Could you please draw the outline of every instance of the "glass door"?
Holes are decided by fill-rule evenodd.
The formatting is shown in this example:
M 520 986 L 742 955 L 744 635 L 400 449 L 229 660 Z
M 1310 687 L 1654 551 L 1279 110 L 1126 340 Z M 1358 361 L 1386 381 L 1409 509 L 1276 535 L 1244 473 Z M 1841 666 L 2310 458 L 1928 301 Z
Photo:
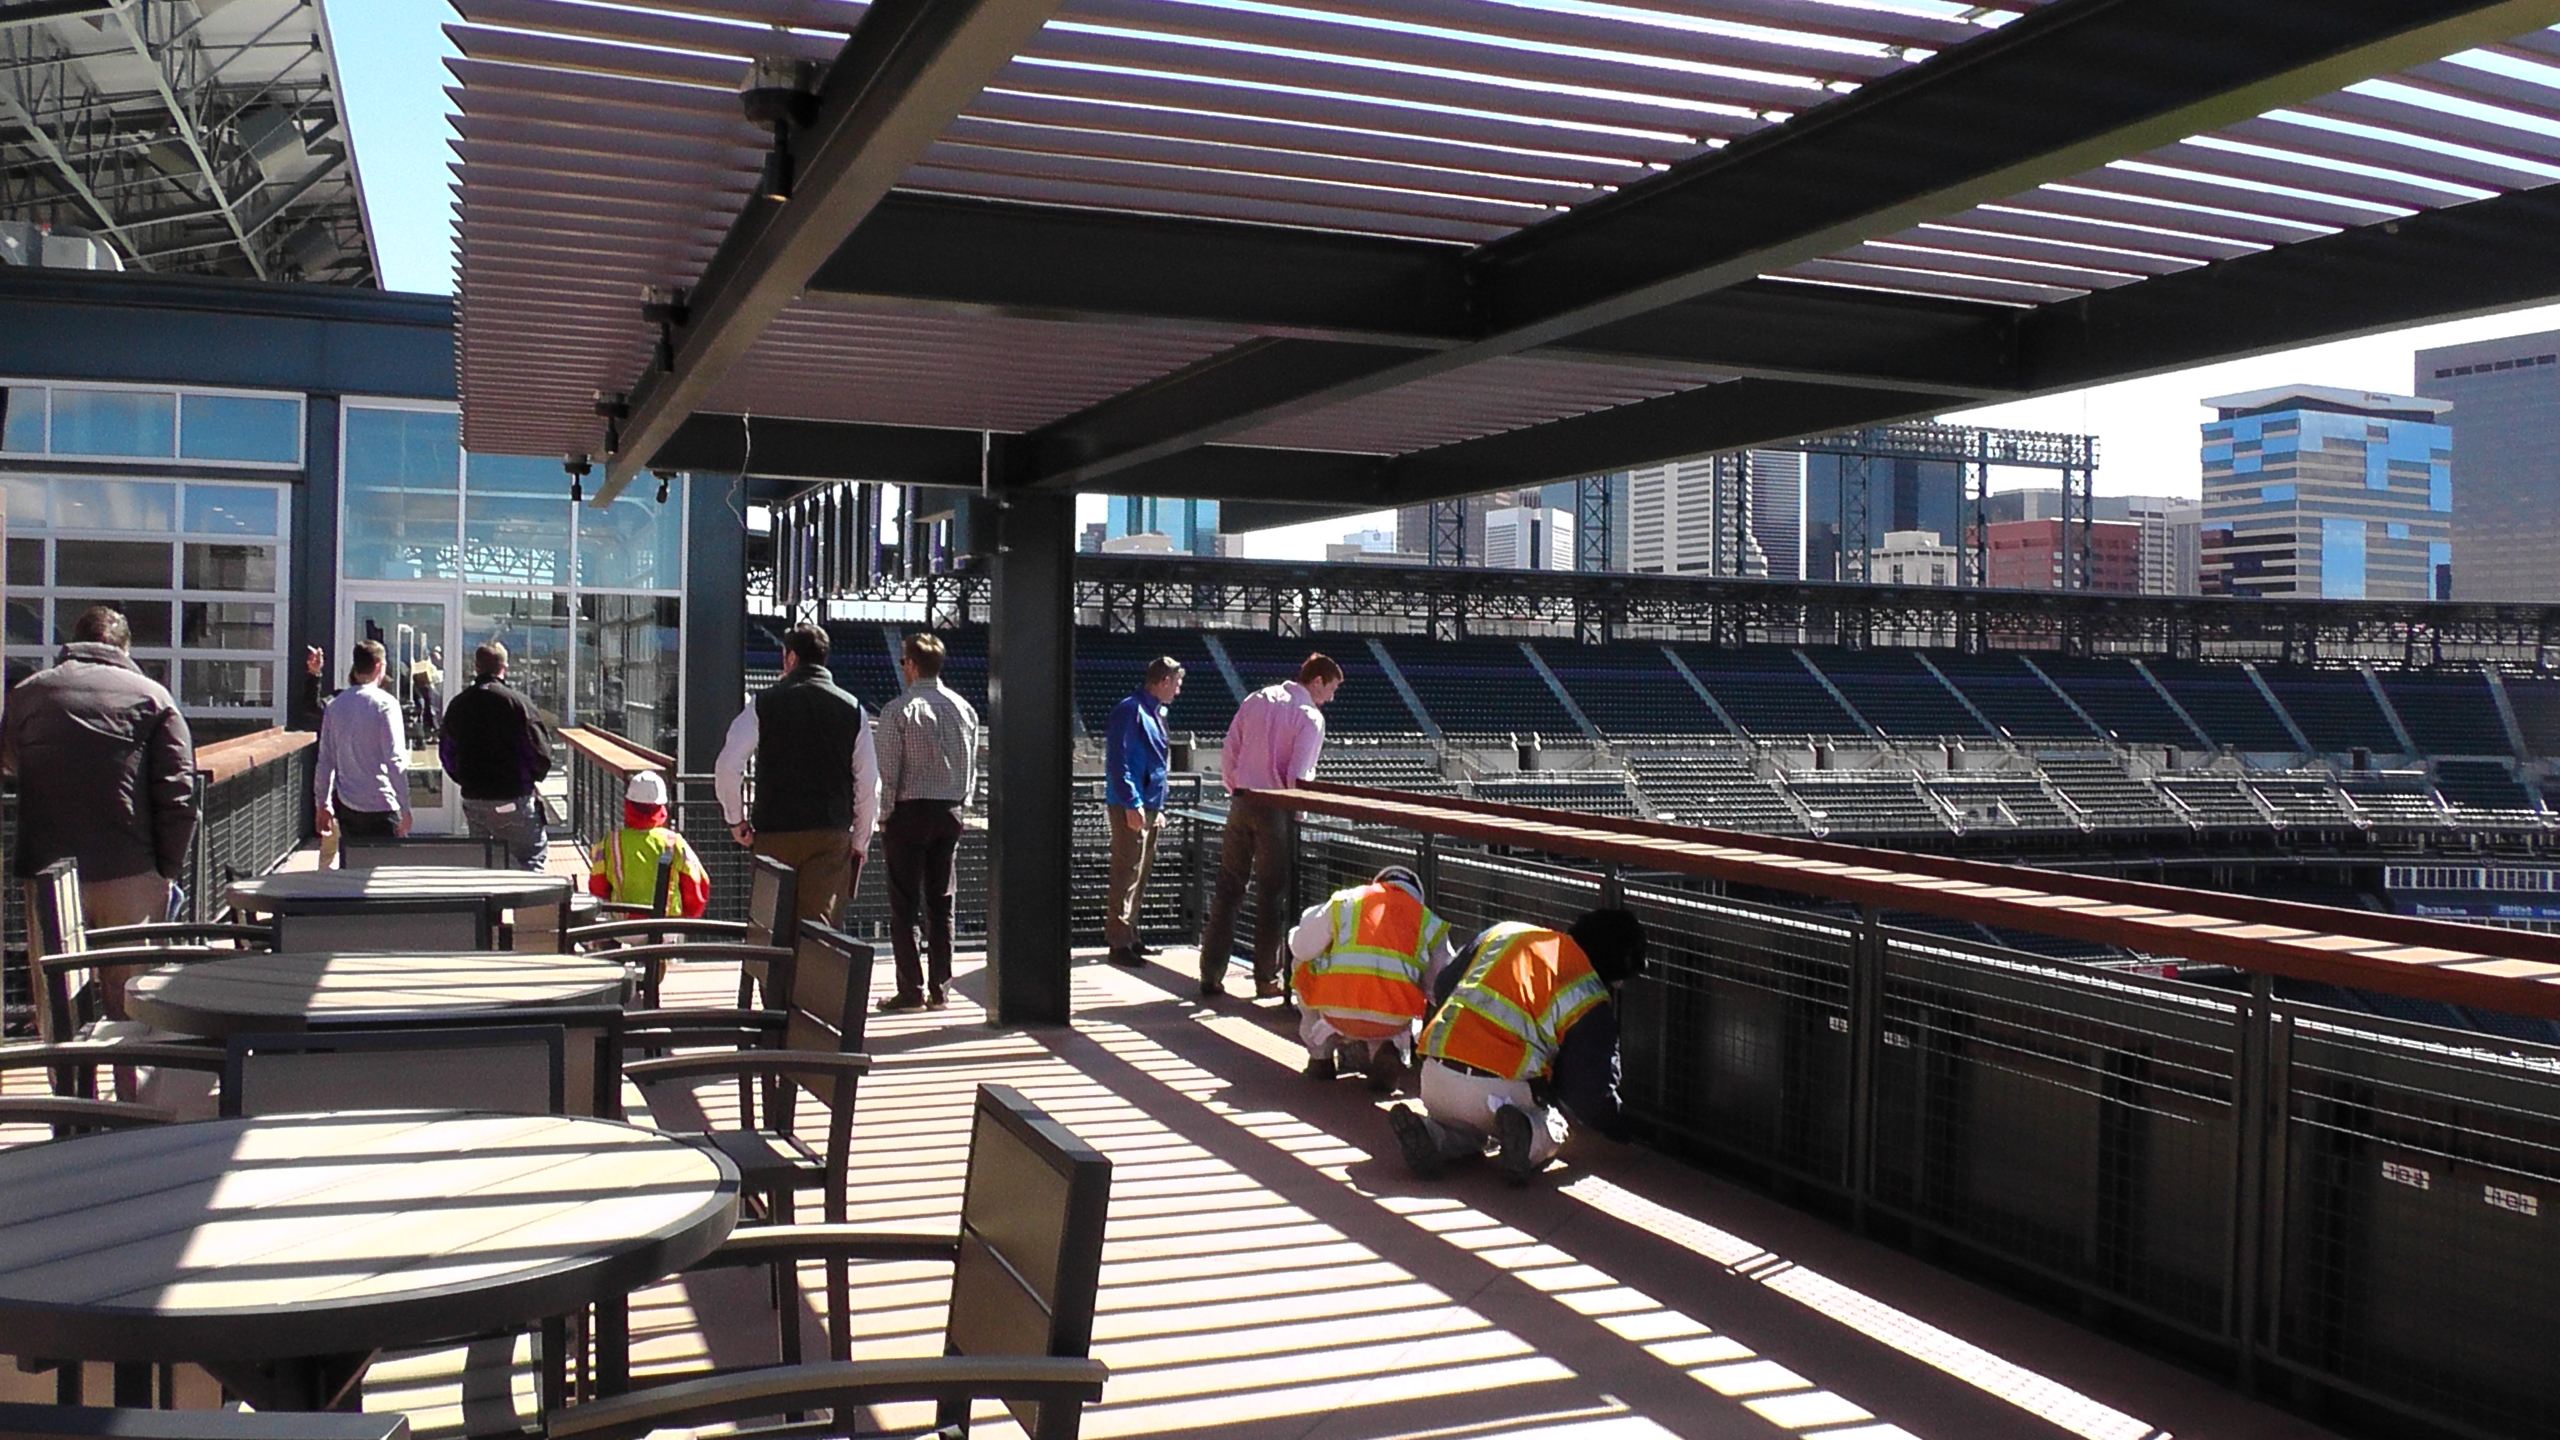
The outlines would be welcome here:
M 462 827 L 458 794 L 442 772 L 438 751 L 439 726 L 456 681 L 453 658 L 458 649 L 457 618 L 449 592 L 421 592 L 415 587 L 348 585 L 339 652 L 331 659 L 340 685 L 356 642 L 369 639 L 383 645 L 386 657 L 385 686 L 401 705 L 410 747 L 408 779 L 415 834 L 457 834 Z

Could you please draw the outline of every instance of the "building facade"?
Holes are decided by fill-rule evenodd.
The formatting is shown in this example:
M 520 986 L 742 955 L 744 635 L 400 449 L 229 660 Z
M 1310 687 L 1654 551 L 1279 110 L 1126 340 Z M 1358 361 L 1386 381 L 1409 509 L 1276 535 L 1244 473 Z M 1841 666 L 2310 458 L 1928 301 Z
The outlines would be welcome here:
M 2388 600 L 2452 598 L 2451 441 L 2447 401 L 2313 386 L 2291 386 L 2207 399 L 2218 417 L 2203 427 L 2202 590 L 2206 594 Z
M 2560 331 L 2419 351 L 2416 357 L 2416 393 L 2451 404 L 2453 504 L 2450 531 L 2461 599 L 2549 602 L 2560 598 L 2560 472 Z
M 1934 531 L 1909 530 L 1888 532 L 1873 552 L 1873 578 L 1877 583 L 1939 587 L 1957 586 L 1962 583 L 1961 555 Z
M 1109 549 L 1107 542 L 1133 536 L 1164 535 L 1172 552 L 1201 556 L 1224 554 L 1219 536 L 1219 502 L 1209 500 L 1113 496 L 1108 500 L 1103 549 Z
M 2076 526 L 2068 537 L 2062 519 L 2003 520 L 1987 525 L 1987 584 L 1994 588 L 2064 590 L 2070 559 L 2065 546 L 2077 546 Z M 2089 526 L 2089 590 L 2129 594 L 2141 591 L 2143 527 L 2127 520 L 2096 521 Z
M 1483 564 L 1489 568 L 1570 571 L 1576 569 L 1575 518 L 1570 510 L 1544 507 L 1516 507 L 1492 512 L 1487 517 Z

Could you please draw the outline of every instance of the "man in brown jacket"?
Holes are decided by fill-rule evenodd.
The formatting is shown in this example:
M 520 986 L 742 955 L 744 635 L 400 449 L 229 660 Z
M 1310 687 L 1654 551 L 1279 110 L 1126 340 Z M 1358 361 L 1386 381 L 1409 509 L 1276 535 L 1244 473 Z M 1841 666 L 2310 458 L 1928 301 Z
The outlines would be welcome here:
M 78 860 L 85 920 L 97 928 L 164 920 L 196 823 L 191 732 L 171 695 L 129 659 L 130 631 L 125 615 L 100 605 L 82 613 L 53 665 L 10 691 L 0 732 L 0 770 L 16 776 L 20 800 L 15 872 L 23 880 L 66 856 Z M 107 1001 L 111 1016 L 123 1018 L 121 987 L 109 985 Z

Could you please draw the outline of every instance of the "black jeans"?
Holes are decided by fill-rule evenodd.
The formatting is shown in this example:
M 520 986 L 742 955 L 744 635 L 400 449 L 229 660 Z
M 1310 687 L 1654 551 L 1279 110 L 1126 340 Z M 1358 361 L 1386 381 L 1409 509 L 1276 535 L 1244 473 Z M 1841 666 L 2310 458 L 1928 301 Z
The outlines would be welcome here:
M 342 837 L 372 838 L 396 836 L 399 813 L 395 811 L 376 812 L 349 808 L 342 800 L 332 800 L 332 808 Z
M 949 984 L 952 966 L 956 851 L 963 829 L 961 804 L 948 801 L 920 800 L 899 802 L 892 810 L 882 834 L 898 995 L 912 996 L 941 991 Z M 919 922 L 924 940 L 919 946 Z

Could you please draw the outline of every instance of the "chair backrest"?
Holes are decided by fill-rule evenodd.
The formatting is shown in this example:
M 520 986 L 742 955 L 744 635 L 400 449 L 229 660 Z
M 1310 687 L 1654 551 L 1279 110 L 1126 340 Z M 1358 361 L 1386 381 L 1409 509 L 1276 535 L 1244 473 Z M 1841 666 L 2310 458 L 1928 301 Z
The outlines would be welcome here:
M 790 949 L 794 943 L 796 911 L 796 869 L 768 856 L 752 857 L 747 923 L 749 943 Z
M 583 1005 L 531 1006 L 504 1010 L 358 1013 L 335 1019 L 315 1019 L 304 1034 L 397 1031 L 407 1033 L 474 1031 L 487 1032 L 520 1027 L 556 1029 L 565 1035 L 563 1107 L 567 1114 L 622 1120 L 622 1068 L 625 1012 L 617 1002 Z
M 783 1041 L 784 1049 L 847 1053 L 861 1052 L 876 954 L 872 946 L 832 928 L 812 922 L 798 927 L 799 938 L 787 978 L 781 986 L 788 1012 Z M 800 1082 L 825 1104 L 834 1102 L 833 1085 L 850 1086 L 853 1082 L 820 1080 L 813 1077 Z
M 489 950 L 493 947 L 495 930 L 490 902 L 480 898 L 382 899 L 324 905 L 293 905 L 274 914 L 275 946 L 280 953 Z
M 979 1086 L 962 1206 L 960 1242 L 946 1327 L 946 1353 L 961 1355 L 1042 1355 L 1083 1357 L 1089 1350 L 1110 1185 L 1111 1163 L 1008 1086 Z M 1073 1416 L 1042 1417 L 1037 1405 L 1017 1404 L 1014 1416 L 1033 1437 L 1072 1430 Z
M 559 1025 L 511 1025 L 490 1027 L 333 1030 L 229 1037 L 220 1110 L 225 1117 L 320 1111 L 437 1108 L 528 1114 L 565 1114 L 566 1030 Z
M 349 836 L 341 838 L 340 851 L 344 868 L 366 869 L 389 865 L 488 869 L 503 868 L 503 847 L 492 839 L 464 836 L 406 837 L 378 836 Z
M 255 1412 L 224 1409 L 162 1410 L 20 1403 L 0 1403 L 0 1440 L 406 1440 L 410 1432 L 407 1416 L 394 1412 Z
M 39 1038 L 46 1043 L 60 1043 L 70 1038 L 65 1019 L 70 1013 L 70 991 L 60 978 L 47 976 L 46 957 L 70 954 L 85 948 L 85 921 L 76 859 L 67 858 L 50 863 L 25 881 L 27 960 L 29 971 L 29 992 L 35 1003 Z

